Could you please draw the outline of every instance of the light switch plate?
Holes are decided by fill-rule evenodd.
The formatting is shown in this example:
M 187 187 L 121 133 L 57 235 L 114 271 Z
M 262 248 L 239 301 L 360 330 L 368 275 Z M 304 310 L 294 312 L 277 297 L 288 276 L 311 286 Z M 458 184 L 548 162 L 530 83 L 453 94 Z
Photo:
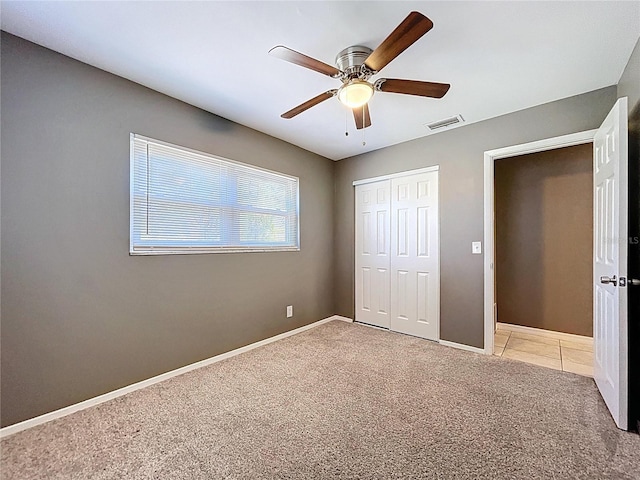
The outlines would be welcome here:
M 479 242 L 472 242 L 472 254 L 481 254 L 482 252 L 481 242 L 477 241 Z
M 293 316 L 293 307 L 294 306 L 290 305 L 286 307 L 286 314 L 287 318 L 289 318 Z

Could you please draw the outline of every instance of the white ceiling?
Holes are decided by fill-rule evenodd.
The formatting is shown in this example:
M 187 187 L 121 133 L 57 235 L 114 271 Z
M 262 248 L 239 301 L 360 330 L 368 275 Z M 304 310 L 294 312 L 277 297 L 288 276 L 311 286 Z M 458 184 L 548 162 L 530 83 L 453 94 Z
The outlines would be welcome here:
M 133 2 L 1 1 L 1 25 L 4 30 L 229 119 L 335 160 L 431 134 L 423 124 L 460 114 L 471 123 L 617 83 L 640 34 L 640 1 L 564 2 L 405 2 L 393 1 L 327 2 L 216 2 Z M 402 78 L 450 83 L 452 88 L 442 100 L 378 92 L 369 103 L 373 126 L 365 130 L 366 147 L 362 131 L 356 131 L 351 114 L 335 97 L 287 121 L 280 114 L 320 93 L 339 86 L 339 81 L 267 55 L 274 45 L 284 45 L 333 65 L 336 54 L 346 46 L 361 44 L 374 48 L 414 9 L 432 19 L 434 28 L 374 77 Z M 345 120 L 350 134 L 345 137 Z

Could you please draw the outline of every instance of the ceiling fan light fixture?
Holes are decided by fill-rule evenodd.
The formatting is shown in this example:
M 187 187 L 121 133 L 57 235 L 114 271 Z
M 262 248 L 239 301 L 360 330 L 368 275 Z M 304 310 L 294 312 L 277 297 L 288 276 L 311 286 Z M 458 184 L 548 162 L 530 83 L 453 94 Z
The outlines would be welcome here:
M 357 108 L 366 104 L 372 96 L 374 92 L 374 87 L 368 82 L 361 80 L 353 80 L 339 88 L 338 97 L 341 103 L 350 108 Z

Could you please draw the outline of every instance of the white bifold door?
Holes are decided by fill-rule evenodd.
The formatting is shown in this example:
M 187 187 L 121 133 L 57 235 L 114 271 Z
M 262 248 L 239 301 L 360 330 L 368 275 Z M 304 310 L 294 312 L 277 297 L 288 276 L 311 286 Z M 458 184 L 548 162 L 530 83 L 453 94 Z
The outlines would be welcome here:
M 390 233 L 390 180 L 356 186 L 356 230 L 355 234 L 356 248 L 356 321 L 365 323 L 389 329 L 390 322 L 389 305 Z
M 627 309 L 627 252 L 628 178 L 627 141 L 627 98 L 621 98 L 617 102 L 594 137 L 594 312 L 594 379 L 618 427 L 624 430 L 628 428 L 628 348 Z
M 356 321 L 365 323 L 432 340 L 439 340 L 439 285 L 438 170 L 415 173 L 356 186 L 356 264 L 355 287 L 356 297 Z

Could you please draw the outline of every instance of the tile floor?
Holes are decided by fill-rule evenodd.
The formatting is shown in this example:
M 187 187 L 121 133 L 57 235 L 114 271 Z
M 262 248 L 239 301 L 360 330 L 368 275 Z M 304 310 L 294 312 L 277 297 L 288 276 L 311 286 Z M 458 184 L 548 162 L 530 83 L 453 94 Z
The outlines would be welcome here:
M 575 341 L 559 340 L 545 335 L 543 331 L 537 334 L 515 332 L 499 328 L 495 333 L 494 355 L 512 359 L 586 376 L 593 376 L 593 343 L 579 338 Z

